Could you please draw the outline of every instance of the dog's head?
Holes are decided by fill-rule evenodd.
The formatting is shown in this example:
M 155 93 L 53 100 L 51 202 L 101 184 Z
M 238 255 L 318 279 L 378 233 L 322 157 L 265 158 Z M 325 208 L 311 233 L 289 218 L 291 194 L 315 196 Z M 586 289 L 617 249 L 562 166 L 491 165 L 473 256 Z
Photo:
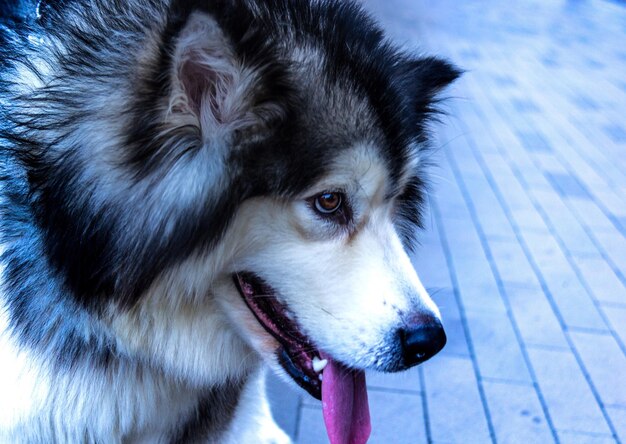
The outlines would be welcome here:
M 258 197 L 243 203 L 227 235 L 238 249 L 228 267 L 233 277 L 217 293 L 232 318 L 248 336 L 254 348 L 271 361 L 276 361 L 303 387 L 316 397 L 320 396 L 321 383 L 318 375 L 325 362 L 318 364 L 321 358 L 332 359 L 356 369 L 370 368 L 385 371 L 398 371 L 420 363 L 431 357 L 443 347 L 446 340 L 437 309 L 420 282 L 408 257 L 401 233 L 410 226 L 407 213 L 416 211 L 416 158 L 406 164 L 408 171 L 394 179 L 375 142 L 357 141 L 336 157 L 323 176 L 313 185 L 297 195 L 284 198 Z M 231 289 L 233 282 L 241 298 L 236 298 Z
M 419 281 L 408 256 L 424 197 L 427 124 L 435 110 L 436 94 L 458 76 L 458 70 L 440 59 L 416 57 L 391 46 L 375 23 L 357 6 L 349 2 L 266 0 L 260 6 L 247 1 L 178 2 L 148 13 L 131 1 L 123 14 L 96 0 L 98 14 L 68 5 L 63 13 L 52 10 L 42 23 L 46 37 L 33 43 L 14 64 L 21 116 L 13 118 L 16 128 L 29 121 L 14 143 L 28 174 L 37 224 L 42 227 L 42 244 L 48 259 L 77 299 L 103 318 L 122 348 L 145 353 L 152 359 L 166 361 L 168 368 L 203 379 L 205 362 L 224 358 L 221 368 L 240 366 L 232 347 L 245 352 L 240 338 L 274 365 L 283 369 L 314 396 L 319 396 L 318 371 L 326 358 L 356 369 L 402 370 L 430 358 L 444 346 L 445 338 L 437 309 Z M 36 118 L 29 118 L 29 109 L 36 109 Z
M 437 309 L 420 282 L 407 255 L 420 220 L 420 210 L 424 199 L 425 129 L 435 95 L 458 75 L 456 70 L 440 59 L 411 57 L 389 47 L 373 23 L 351 4 L 310 6 L 315 22 L 306 22 L 307 11 L 289 11 L 292 15 L 302 14 L 298 27 L 281 30 L 283 43 L 274 42 L 271 49 L 279 54 L 271 70 L 284 86 L 275 96 L 265 93 L 257 111 L 250 101 L 256 88 L 268 88 L 257 74 L 231 49 L 220 55 L 220 63 L 249 74 L 231 74 L 221 89 L 221 105 L 240 112 L 232 117 L 239 134 L 231 135 L 242 144 L 229 153 L 228 168 L 237 172 L 234 183 L 258 187 L 238 205 L 221 241 L 232 249 L 215 292 L 225 312 L 251 345 L 278 369 L 282 369 L 313 396 L 321 397 L 320 371 L 329 360 L 354 368 L 400 371 L 431 358 L 447 342 Z M 180 69 L 175 77 L 182 92 L 190 91 L 202 98 L 194 99 L 201 130 L 203 121 L 216 121 L 221 109 L 213 90 L 199 92 L 197 82 Z M 180 35 L 212 33 L 222 46 L 229 41 L 213 17 L 200 13 L 192 15 Z M 201 50 L 185 48 L 189 73 L 214 69 L 207 63 L 200 68 L 191 68 Z M 211 109 L 202 109 L 206 101 L 211 101 Z M 217 73 L 202 78 L 220 78 Z M 285 23 L 287 15 L 277 22 Z

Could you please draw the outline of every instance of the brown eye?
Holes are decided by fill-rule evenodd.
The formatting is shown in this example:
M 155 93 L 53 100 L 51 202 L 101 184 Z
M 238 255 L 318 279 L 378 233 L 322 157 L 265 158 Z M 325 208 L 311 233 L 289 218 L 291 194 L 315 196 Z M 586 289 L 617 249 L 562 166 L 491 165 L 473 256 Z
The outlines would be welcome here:
M 323 214 L 330 214 L 335 212 L 341 207 L 342 203 L 342 196 L 340 193 L 330 192 L 328 193 L 324 193 L 320 195 L 315 198 L 315 209 L 319 212 Z

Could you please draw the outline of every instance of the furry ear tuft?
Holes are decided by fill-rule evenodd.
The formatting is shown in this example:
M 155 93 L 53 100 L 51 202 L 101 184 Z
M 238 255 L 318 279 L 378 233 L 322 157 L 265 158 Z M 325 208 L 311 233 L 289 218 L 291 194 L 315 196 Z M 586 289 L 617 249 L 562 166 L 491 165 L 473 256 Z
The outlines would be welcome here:
M 178 36 L 172 58 L 172 88 L 168 106 L 168 116 L 178 125 L 191 125 L 199 127 L 204 139 L 217 137 L 224 135 L 250 123 L 251 116 L 250 93 L 254 79 L 252 73 L 246 71 L 236 57 L 231 44 L 214 19 L 205 13 L 196 12 L 191 14 Z
M 410 61 L 405 68 L 405 77 L 412 87 L 409 87 L 415 106 L 415 110 L 419 112 L 427 112 L 432 111 L 431 105 L 436 95 L 453 82 L 464 72 L 447 61 L 433 57 L 427 57 Z
M 419 59 L 416 63 L 418 66 L 418 75 L 423 88 L 430 91 L 433 95 L 439 92 L 439 91 L 453 82 L 462 74 L 462 71 L 447 61 L 433 57 L 426 57 L 428 58 Z

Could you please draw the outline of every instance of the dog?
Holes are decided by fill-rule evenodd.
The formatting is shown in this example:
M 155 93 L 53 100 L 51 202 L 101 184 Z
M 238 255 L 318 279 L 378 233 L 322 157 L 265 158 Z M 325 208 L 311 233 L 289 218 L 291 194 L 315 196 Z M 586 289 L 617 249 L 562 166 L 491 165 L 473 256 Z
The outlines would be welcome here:
M 322 0 L 54 0 L 35 2 L 0 2 L 0 284 L 0 441 L 14 443 L 84 442 L 164 443 L 169 442 L 282 443 L 290 440 L 271 419 L 262 379 L 266 366 L 323 402 L 324 417 L 331 443 L 364 442 L 370 430 L 364 370 L 399 372 L 433 357 L 447 342 L 438 310 L 423 287 L 409 259 L 425 198 L 429 124 L 438 113 L 439 93 L 459 76 L 459 70 L 443 59 L 412 54 L 393 45 L 373 19 L 356 2 Z

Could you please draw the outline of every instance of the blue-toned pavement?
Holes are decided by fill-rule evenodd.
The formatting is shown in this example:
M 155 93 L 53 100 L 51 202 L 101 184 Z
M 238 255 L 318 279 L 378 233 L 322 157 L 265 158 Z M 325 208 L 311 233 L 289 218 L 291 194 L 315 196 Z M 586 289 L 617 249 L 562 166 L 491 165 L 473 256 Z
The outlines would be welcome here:
M 413 260 L 417 271 L 441 308 L 450 342 L 441 354 L 419 367 L 398 375 L 368 375 L 373 430 L 371 443 L 626 443 L 626 2 L 598 0 L 527 1 L 367 0 L 366 4 L 396 41 L 425 53 L 445 56 L 466 70 L 464 77 L 447 94 L 446 115 L 435 129 L 434 168 L 426 230 Z M 300 395 L 272 377 L 268 382 L 275 417 L 297 443 L 327 443 L 319 403 Z

